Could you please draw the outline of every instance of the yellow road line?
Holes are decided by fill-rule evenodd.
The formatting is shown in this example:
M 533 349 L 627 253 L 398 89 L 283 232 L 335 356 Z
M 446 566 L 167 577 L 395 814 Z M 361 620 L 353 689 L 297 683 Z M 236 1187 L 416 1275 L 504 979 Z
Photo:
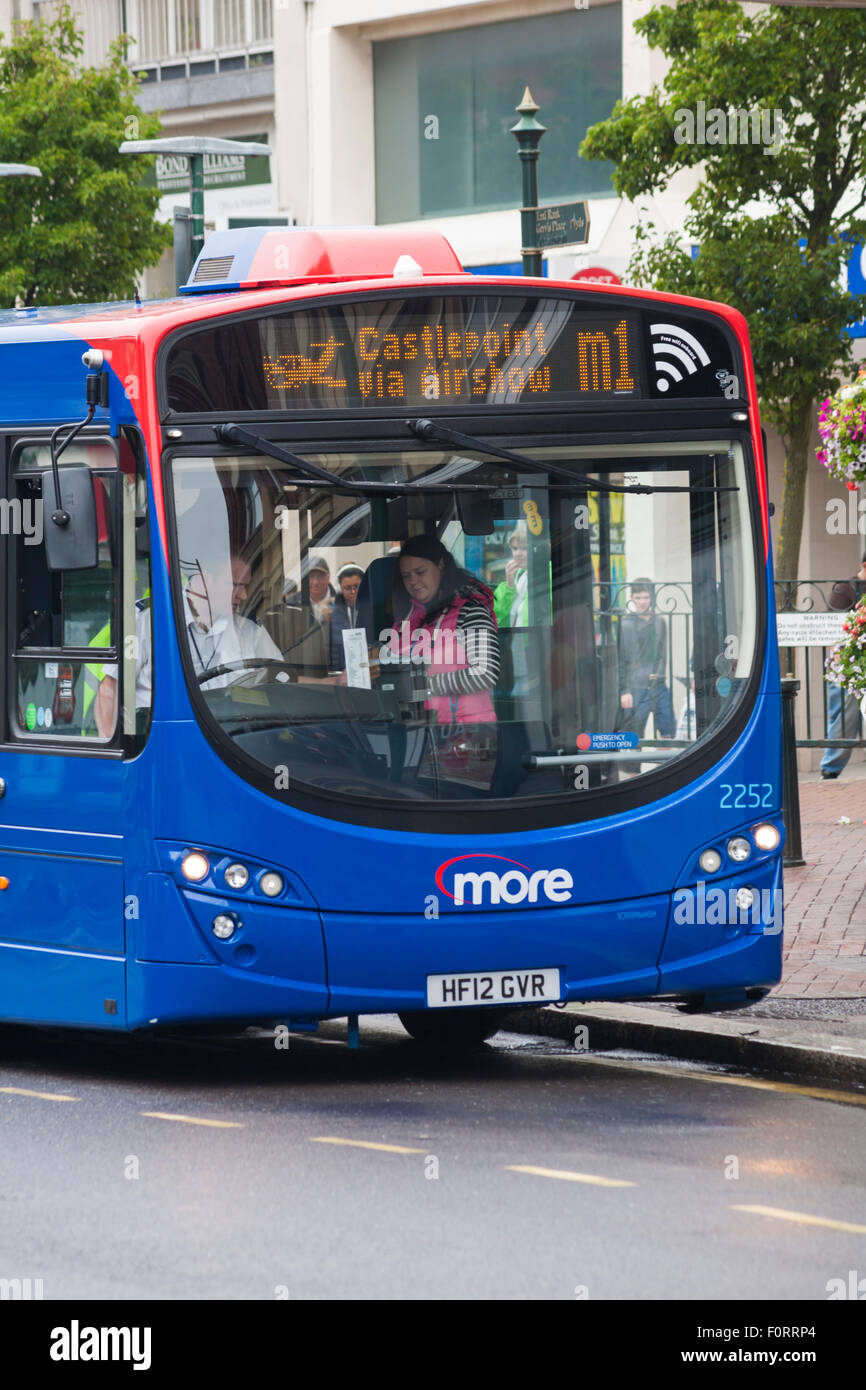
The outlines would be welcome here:
M 200 1118 L 164 1112 L 139 1112 L 143 1117 L 156 1118 L 163 1120 L 187 1123 L 194 1125 L 223 1128 L 244 1128 L 243 1124 L 212 1119 Z
M 735 1205 L 730 1209 L 761 1215 L 808 1225 L 819 1226 L 837 1230 L 861 1234 L 866 1234 L 866 1226 L 838 1220 L 761 1205 Z
M 426 1154 L 429 1150 L 369 1141 L 363 1141 L 337 1137 L 310 1137 L 308 1141 L 330 1144 L 357 1147 L 372 1150 L 404 1154 Z
M 855 1105 L 866 1106 L 866 1095 L 823 1088 L 803 1086 L 792 1083 L 785 1083 L 683 1069 L 679 1067 L 640 1063 L 629 1059 L 621 1059 L 594 1057 L 590 1054 L 574 1054 L 596 1065 L 632 1069 L 667 1076 L 681 1076 L 686 1079 L 801 1095 L 821 1100 L 826 1100 Z
M 9 1094 L 25 1096 L 51 1101 L 67 1102 L 80 1100 L 79 1098 L 68 1095 L 53 1093 L 46 1093 L 39 1091 L 22 1088 L 12 1087 L 0 1087 L 0 1092 Z
M 637 1185 L 633 1182 L 608 1178 L 601 1176 L 528 1165 L 506 1165 L 506 1170 L 538 1176 L 608 1187 L 633 1187 Z

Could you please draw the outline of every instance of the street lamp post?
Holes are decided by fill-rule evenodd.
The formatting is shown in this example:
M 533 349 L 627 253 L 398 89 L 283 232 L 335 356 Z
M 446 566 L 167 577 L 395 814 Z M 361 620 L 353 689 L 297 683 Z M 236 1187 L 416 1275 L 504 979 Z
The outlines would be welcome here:
M 534 101 L 527 84 L 520 105 L 515 108 L 521 119 L 510 129 L 518 144 L 518 152 L 522 168 L 523 202 L 521 209 L 521 228 L 523 275 L 542 276 L 542 254 L 538 244 L 537 221 L 538 197 L 538 173 L 539 143 L 546 129 L 535 117 L 539 108 Z
M 245 142 L 209 137 L 183 136 L 163 139 L 124 141 L 119 147 L 120 153 L 139 154 L 172 154 L 185 156 L 189 161 L 191 228 L 191 259 L 194 264 L 204 244 L 204 180 L 203 159 L 206 154 L 230 154 L 248 156 L 271 156 L 269 145 L 252 142 Z M 177 287 L 181 284 L 178 274 L 179 260 L 176 237 L 175 263 Z
M 0 177 L 11 177 L 28 176 L 41 178 L 41 171 L 38 167 L 23 164 L 7 163 L 0 163 Z M 20 297 L 16 295 L 16 308 L 19 307 L 19 301 L 23 306 L 23 301 L 20 301 Z

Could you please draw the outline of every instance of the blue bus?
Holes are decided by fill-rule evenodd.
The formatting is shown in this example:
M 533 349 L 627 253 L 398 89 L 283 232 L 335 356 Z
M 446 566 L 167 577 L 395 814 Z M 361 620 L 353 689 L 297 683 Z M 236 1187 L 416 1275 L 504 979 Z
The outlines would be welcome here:
M 694 1010 L 741 1006 L 764 995 L 781 974 L 781 706 L 764 461 L 746 322 L 730 307 L 620 287 L 469 275 L 438 233 L 384 229 L 245 228 L 211 235 L 177 299 L 4 312 L 0 317 L 0 422 L 5 480 L 0 531 L 6 582 L 0 752 L 0 1019 L 123 1031 L 191 1025 L 314 1027 L 322 1019 L 395 1011 L 414 1038 L 470 1043 L 492 1035 L 512 1008 L 566 1001 L 676 999 Z

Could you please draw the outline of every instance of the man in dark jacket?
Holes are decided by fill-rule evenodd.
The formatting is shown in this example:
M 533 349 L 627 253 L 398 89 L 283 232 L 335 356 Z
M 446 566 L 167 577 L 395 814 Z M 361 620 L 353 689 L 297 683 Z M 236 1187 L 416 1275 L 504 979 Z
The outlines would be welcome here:
M 664 617 L 654 612 L 654 586 L 649 579 L 636 579 L 631 586 L 630 610 L 620 620 L 619 654 L 621 726 L 626 729 L 633 729 L 642 737 L 650 714 L 654 715 L 656 737 L 670 738 L 675 731 L 671 695 L 666 683 L 666 655 L 667 635 Z
M 344 631 L 353 629 L 361 625 L 359 619 L 357 607 L 357 597 L 364 574 L 364 569 L 353 563 L 347 563 L 341 567 L 336 576 L 339 590 L 333 605 L 330 626 L 330 665 L 332 671 L 343 671 L 346 666 L 345 650 L 342 638 Z
M 300 589 L 291 577 L 285 581 L 281 604 L 265 613 L 265 621 L 287 664 L 294 671 L 294 679 L 300 681 L 327 680 L 330 669 L 330 617 L 334 600 L 329 581 L 327 562 L 321 556 L 314 556 L 310 561 Z

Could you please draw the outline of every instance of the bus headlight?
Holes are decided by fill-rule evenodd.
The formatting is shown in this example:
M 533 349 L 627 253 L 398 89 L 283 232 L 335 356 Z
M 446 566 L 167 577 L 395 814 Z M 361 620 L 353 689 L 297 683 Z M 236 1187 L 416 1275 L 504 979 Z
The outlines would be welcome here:
M 211 929 L 214 935 L 221 940 L 226 940 L 230 938 L 241 924 L 238 918 L 232 913 L 220 913 L 214 918 Z
M 225 881 L 232 888 L 238 890 L 243 889 L 248 884 L 250 876 L 248 868 L 242 863 L 235 862 L 229 865 L 225 871 Z
M 770 823 L 763 823 L 754 827 L 752 833 L 756 846 L 763 851 L 771 851 L 777 848 L 782 838 L 777 827 Z
M 206 878 L 210 870 L 209 862 L 206 856 L 200 852 L 193 851 L 186 854 L 181 861 L 181 871 L 188 880 L 195 882 L 199 882 Z
M 739 863 L 743 862 L 751 856 L 751 846 L 748 840 L 743 837 L 735 837 L 728 842 L 727 847 L 727 852 L 729 856 L 734 862 Z
M 701 869 L 707 873 L 714 873 L 718 871 L 722 863 L 722 857 L 716 849 L 707 849 L 699 856 L 699 864 Z
M 273 871 L 264 873 L 259 881 L 259 886 L 262 892 L 267 896 L 273 898 L 278 896 L 282 893 L 284 886 L 284 881 L 281 875 Z
M 742 887 L 737 890 L 735 901 L 739 911 L 747 911 L 754 905 L 757 895 L 755 890 L 750 887 Z

